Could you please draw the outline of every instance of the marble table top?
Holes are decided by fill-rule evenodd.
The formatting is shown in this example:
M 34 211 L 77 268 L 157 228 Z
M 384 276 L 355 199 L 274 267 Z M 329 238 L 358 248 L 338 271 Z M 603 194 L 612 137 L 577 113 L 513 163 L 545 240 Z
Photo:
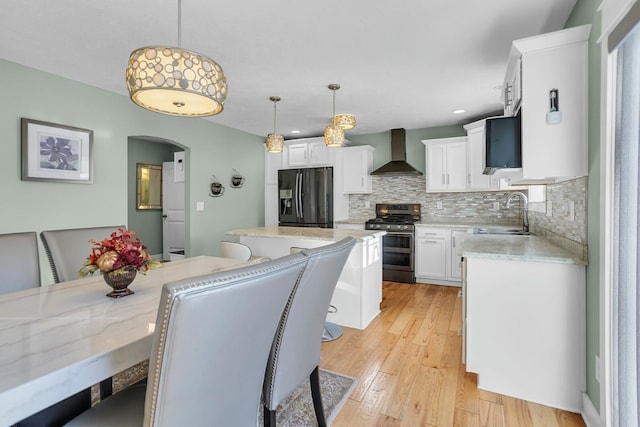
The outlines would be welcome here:
M 360 230 L 301 227 L 256 227 L 254 228 L 238 229 L 225 232 L 228 235 L 275 238 L 291 239 L 292 238 L 301 239 L 324 240 L 332 242 L 336 242 L 347 237 L 352 237 L 355 239 L 366 240 L 378 236 L 383 236 L 387 232 L 378 230 Z
M 462 256 L 469 257 L 538 262 L 565 263 L 582 265 L 586 265 L 585 261 L 565 250 L 540 237 L 531 235 L 526 236 L 514 235 L 490 235 L 470 234 L 464 241 L 460 252 Z
M 142 361 L 149 357 L 162 285 L 165 283 L 241 266 L 247 263 L 230 259 L 201 256 L 168 263 L 143 275 L 138 274 L 130 288 L 136 293 L 118 300 L 104 296 L 111 290 L 100 275 L 27 290 L 0 295 L 0 425 L 11 425 L 65 398 Z

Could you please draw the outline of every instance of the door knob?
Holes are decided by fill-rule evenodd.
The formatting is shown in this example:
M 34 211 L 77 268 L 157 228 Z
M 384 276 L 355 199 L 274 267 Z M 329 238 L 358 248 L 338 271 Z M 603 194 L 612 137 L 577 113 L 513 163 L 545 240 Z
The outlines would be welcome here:
M 169 216 L 167 214 L 163 214 L 162 217 L 163 218 L 165 219 Z

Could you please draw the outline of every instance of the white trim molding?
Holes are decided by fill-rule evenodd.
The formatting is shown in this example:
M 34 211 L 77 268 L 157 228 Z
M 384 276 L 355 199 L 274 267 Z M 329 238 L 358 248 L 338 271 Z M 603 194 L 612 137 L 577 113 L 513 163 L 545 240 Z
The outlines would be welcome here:
M 587 394 L 583 392 L 583 404 L 582 417 L 587 427 L 605 427 L 605 424 L 601 418 Z

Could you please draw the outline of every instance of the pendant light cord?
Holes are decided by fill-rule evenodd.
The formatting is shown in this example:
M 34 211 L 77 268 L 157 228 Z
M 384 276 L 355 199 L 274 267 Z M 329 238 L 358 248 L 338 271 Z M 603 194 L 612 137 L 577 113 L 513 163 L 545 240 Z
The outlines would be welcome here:
M 332 121 L 334 116 L 335 118 L 335 103 L 336 89 L 333 89 L 333 112 L 332 119 Z
M 274 108 L 274 131 L 273 133 L 275 136 L 276 132 L 276 107 L 277 101 L 275 101 L 273 102 Z
M 180 0 L 178 0 L 178 47 L 180 48 L 182 47 L 181 38 L 181 17 L 182 15 L 181 8 L 182 10 L 181 5 L 182 1 Z

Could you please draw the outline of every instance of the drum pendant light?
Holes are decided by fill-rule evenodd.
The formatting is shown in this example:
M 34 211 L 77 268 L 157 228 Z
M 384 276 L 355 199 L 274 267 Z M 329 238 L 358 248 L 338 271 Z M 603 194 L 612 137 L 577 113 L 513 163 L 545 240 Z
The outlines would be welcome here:
M 280 153 L 283 151 L 283 147 L 284 139 L 283 135 L 276 133 L 276 103 L 282 99 L 276 96 L 271 96 L 269 99 L 273 102 L 274 108 L 274 129 L 273 133 L 268 134 L 266 141 L 266 148 L 269 153 Z
M 126 84 L 132 101 L 143 108 L 164 114 L 189 117 L 204 117 L 221 113 L 227 94 L 226 78 L 220 65 L 207 56 L 181 48 L 181 0 L 178 0 L 178 47 L 148 46 L 134 50 L 130 56 L 126 73 Z

